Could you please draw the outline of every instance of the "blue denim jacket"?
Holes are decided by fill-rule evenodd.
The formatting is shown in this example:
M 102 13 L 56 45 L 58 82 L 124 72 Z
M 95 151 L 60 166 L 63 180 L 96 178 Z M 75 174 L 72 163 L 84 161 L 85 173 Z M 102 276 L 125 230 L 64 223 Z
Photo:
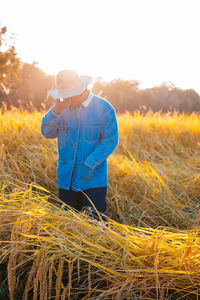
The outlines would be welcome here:
M 58 153 L 57 182 L 58 188 L 69 190 L 70 188 L 75 191 L 80 190 L 84 190 L 90 188 L 108 186 L 107 161 L 107 157 L 114 151 L 118 144 L 118 126 L 115 111 L 112 105 L 106 100 L 95 95 L 93 95 L 92 100 L 86 108 L 82 104 L 80 107 L 71 109 L 68 107 L 60 114 L 56 115 L 51 108 L 47 114 L 43 117 L 41 125 L 41 133 L 47 138 L 57 138 L 58 148 Z

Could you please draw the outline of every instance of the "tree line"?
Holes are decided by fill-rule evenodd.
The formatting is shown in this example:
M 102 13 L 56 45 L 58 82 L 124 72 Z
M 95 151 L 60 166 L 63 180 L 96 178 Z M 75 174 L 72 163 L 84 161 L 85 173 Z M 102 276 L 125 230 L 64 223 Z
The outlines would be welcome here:
M 55 77 L 46 73 L 39 69 L 35 61 L 31 64 L 22 62 L 17 56 L 15 46 L 6 35 L 7 29 L 5 26 L 0 29 L 0 106 L 6 104 L 7 108 L 13 106 L 29 110 L 35 110 L 48 109 L 54 103 L 54 99 L 48 96 L 48 90 L 55 86 Z M 171 83 L 164 83 L 160 86 L 144 89 L 139 89 L 139 82 L 135 80 L 131 80 L 115 79 L 109 82 L 103 82 L 100 77 L 94 80 L 91 91 L 107 99 L 115 108 L 118 113 L 122 113 L 126 111 L 131 111 L 139 110 L 143 112 L 148 110 L 165 112 L 174 111 L 190 113 L 195 112 L 200 112 L 200 96 L 194 89 L 181 90 Z
M 139 81 L 115 79 L 108 83 L 102 82 L 101 80 L 97 80 L 94 84 L 93 89 L 94 93 L 100 94 L 103 97 L 107 98 L 114 106 L 118 112 L 122 113 L 126 111 L 134 111 L 139 110 L 143 112 L 147 111 L 147 110 L 167 112 L 172 111 L 191 113 L 194 112 L 200 112 L 200 97 L 198 93 L 193 89 L 181 90 L 183 89 L 178 88 L 173 84 L 163 83 L 162 85 L 144 89 L 139 89 Z

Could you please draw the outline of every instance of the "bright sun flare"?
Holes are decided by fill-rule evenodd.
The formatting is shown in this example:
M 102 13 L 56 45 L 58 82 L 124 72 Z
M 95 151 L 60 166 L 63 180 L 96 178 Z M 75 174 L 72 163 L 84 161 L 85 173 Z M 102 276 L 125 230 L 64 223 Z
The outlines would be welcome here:
M 200 46 L 198 39 L 199 19 L 198 12 L 199 3 L 195 0 L 169 1 L 129 0 L 120 1 L 108 0 L 94 1 L 88 0 L 82 1 L 78 0 L 72 1 L 59 0 L 50 2 L 37 0 L 33 2 L 22 0 L 24 14 L 19 8 L 19 3 L 9 0 L 4 3 L 2 22 L 11 26 L 11 30 L 17 34 L 16 46 L 20 56 L 24 61 L 29 62 L 35 61 L 39 62 L 39 67 L 49 74 L 55 74 L 65 68 L 75 69 L 81 74 L 87 74 L 94 77 L 103 77 L 106 81 L 115 78 L 133 79 L 141 81 L 144 87 L 163 83 L 169 81 L 183 88 L 193 87 L 200 92 L 199 78 L 200 62 L 199 58 Z M 16 20 L 16 9 L 19 13 Z M 13 9 L 9 10 L 11 5 Z

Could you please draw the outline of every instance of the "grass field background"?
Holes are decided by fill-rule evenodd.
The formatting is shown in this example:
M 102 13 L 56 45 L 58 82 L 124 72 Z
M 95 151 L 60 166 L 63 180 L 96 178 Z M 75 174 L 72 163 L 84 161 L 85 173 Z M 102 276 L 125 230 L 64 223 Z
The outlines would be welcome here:
M 106 226 L 91 219 L 84 213 L 63 210 L 57 196 L 56 178 L 57 156 L 57 147 L 56 140 L 48 140 L 41 135 L 40 126 L 44 112 L 27 113 L 13 108 L 9 111 L 0 111 L 0 163 L 1 207 L 0 211 L 1 223 L 1 260 L 2 272 L 1 295 L 8 295 L 12 299 L 61 299 L 198 299 L 200 258 L 199 254 L 200 248 L 199 227 L 200 215 L 199 211 L 200 201 L 200 116 L 193 114 L 189 115 L 173 113 L 165 114 L 148 112 L 145 116 L 138 112 L 118 115 L 119 135 L 119 146 L 108 159 L 109 175 L 109 184 L 107 198 L 109 220 Z

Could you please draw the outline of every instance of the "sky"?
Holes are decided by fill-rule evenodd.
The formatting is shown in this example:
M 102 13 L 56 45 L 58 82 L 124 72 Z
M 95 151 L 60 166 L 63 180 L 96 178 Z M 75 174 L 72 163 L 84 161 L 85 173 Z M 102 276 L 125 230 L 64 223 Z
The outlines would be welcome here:
M 106 81 L 119 78 L 140 81 L 140 88 L 152 87 L 163 83 L 170 82 L 183 89 L 194 88 L 200 95 L 200 41 L 199 37 L 200 27 L 200 0 L 47 0 L 0 0 L 0 27 L 7 26 L 9 33 L 14 33 L 16 50 L 19 57 L 25 62 L 31 63 L 36 60 L 38 67 L 48 74 L 55 75 L 62 69 L 76 69 L 79 74 L 100 77 Z

